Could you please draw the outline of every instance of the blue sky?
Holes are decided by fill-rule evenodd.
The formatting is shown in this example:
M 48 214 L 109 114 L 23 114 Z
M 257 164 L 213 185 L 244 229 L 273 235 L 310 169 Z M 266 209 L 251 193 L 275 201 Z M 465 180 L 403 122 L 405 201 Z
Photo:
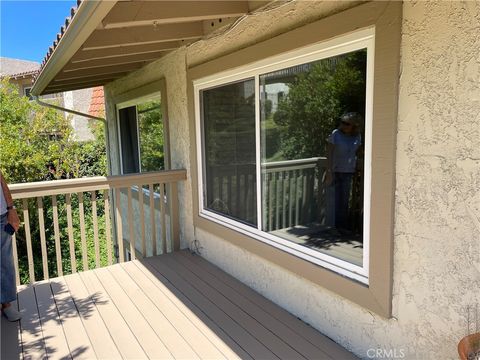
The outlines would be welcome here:
M 10 1 L 0 0 L 1 21 L 1 42 L 0 53 L 2 57 L 7 57 L 27 60 L 41 62 L 51 44 L 55 38 L 66 18 L 70 13 L 70 8 L 76 6 L 76 1 L 72 0 L 66 1 L 44 1 L 40 0 L 34 1 Z

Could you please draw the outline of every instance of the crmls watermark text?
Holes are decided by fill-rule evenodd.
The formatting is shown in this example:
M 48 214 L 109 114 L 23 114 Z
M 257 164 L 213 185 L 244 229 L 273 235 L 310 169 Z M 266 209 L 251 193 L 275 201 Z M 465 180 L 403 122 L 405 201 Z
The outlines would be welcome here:
M 367 357 L 373 359 L 401 359 L 405 358 L 405 350 L 403 349 L 383 349 L 379 348 L 375 349 L 372 348 L 367 350 Z

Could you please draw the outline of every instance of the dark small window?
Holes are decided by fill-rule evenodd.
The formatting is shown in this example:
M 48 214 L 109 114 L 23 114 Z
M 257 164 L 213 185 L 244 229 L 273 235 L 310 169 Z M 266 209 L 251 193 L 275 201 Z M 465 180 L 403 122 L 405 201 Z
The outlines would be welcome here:
M 33 100 L 33 96 L 31 96 L 31 87 L 25 87 L 24 90 L 24 96 L 28 97 L 30 99 L 28 100 Z
M 122 174 L 145 172 L 165 170 L 164 157 L 164 138 L 163 119 L 161 105 L 159 100 L 152 100 L 136 105 L 120 109 L 119 112 L 119 129 L 122 170 Z
M 137 124 L 136 115 L 136 106 L 120 109 L 119 114 L 120 141 L 121 143 L 122 169 L 124 174 L 140 172 L 139 161 Z

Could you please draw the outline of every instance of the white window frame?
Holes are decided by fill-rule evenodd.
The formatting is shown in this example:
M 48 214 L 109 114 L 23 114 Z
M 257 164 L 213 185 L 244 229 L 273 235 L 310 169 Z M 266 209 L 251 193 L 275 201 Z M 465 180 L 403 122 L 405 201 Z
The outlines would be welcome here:
M 139 173 L 142 173 L 141 163 L 140 144 L 139 128 L 138 117 L 138 112 L 137 105 L 153 100 L 161 100 L 161 92 L 155 92 L 150 94 L 130 100 L 116 104 L 117 121 L 117 134 L 119 147 L 119 151 L 120 165 L 121 174 L 124 174 L 123 164 L 122 147 L 122 143 L 120 129 L 120 110 L 126 108 L 134 106 L 136 107 L 136 123 L 137 139 L 138 157 L 139 169 Z M 162 121 L 164 121 L 163 118 L 162 116 Z
M 371 182 L 373 100 L 374 59 L 375 43 L 375 27 L 369 27 L 326 41 L 268 58 L 243 66 L 199 79 L 193 82 L 194 92 L 195 117 L 197 152 L 198 178 L 199 216 L 227 227 L 311 262 L 329 269 L 367 285 L 369 281 Z M 365 113 L 365 131 L 364 202 L 363 236 L 364 242 L 362 267 L 289 241 L 261 230 L 262 226 L 262 206 L 260 132 L 260 102 L 259 79 L 260 75 L 278 70 L 335 56 L 366 48 L 367 52 L 366 104 Z M 204 129 L 202 116 L 200 95 L 201 91 L 243 80 L 255 78 L 255 111 L 257 182 L 257 228 L 247 225 L 228 217 L 209 210 L 204 207 L 205 187 Z

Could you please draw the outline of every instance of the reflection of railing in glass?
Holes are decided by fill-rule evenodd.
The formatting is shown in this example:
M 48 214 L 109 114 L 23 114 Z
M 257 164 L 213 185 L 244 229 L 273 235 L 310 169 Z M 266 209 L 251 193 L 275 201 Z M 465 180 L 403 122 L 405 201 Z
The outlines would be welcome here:
M 279 229 L 312 222 L 324 222 L 326 217 L 325 209 L 317 205 L 325 203 L 325 191 L 322 181 L 326 167 L 326 158 L 322 157 L 304 159 L 272 162 L 262 164 L 262 170 L 264 199 L 263 228 L 267 231 L 273 231 Z M 211 169 L 213 181 L 209 183 L 207 190 L 209 201 L 207 208 L 236 218 L 249 219 L 253 224 L 257 212 L 255 200 L 256 185 L 255 168 L 253 164 L 238 166 L 220 166 Z
M 317 205 L 324 203 L 325 195 L 325 190 L 322 185 L 322 181 L 326 167 L 326 158 L 322 157 L 315 157 L 313 158 L 272 162 L 262 164 L 262 168 L 264 200 L 263 227 L 264 231 L 273 231 L 275 230 L 313 222 L 324 222 L 326 213 Z
M 242 164 L 244 165 L 218 166 L 211 166 L 210 169 L 212 181 L 207 183 L 208 208 L 217 212 L 239 219 L 243 219 L 252 224 L 256 224 L 256 185 L 255 164 Z

